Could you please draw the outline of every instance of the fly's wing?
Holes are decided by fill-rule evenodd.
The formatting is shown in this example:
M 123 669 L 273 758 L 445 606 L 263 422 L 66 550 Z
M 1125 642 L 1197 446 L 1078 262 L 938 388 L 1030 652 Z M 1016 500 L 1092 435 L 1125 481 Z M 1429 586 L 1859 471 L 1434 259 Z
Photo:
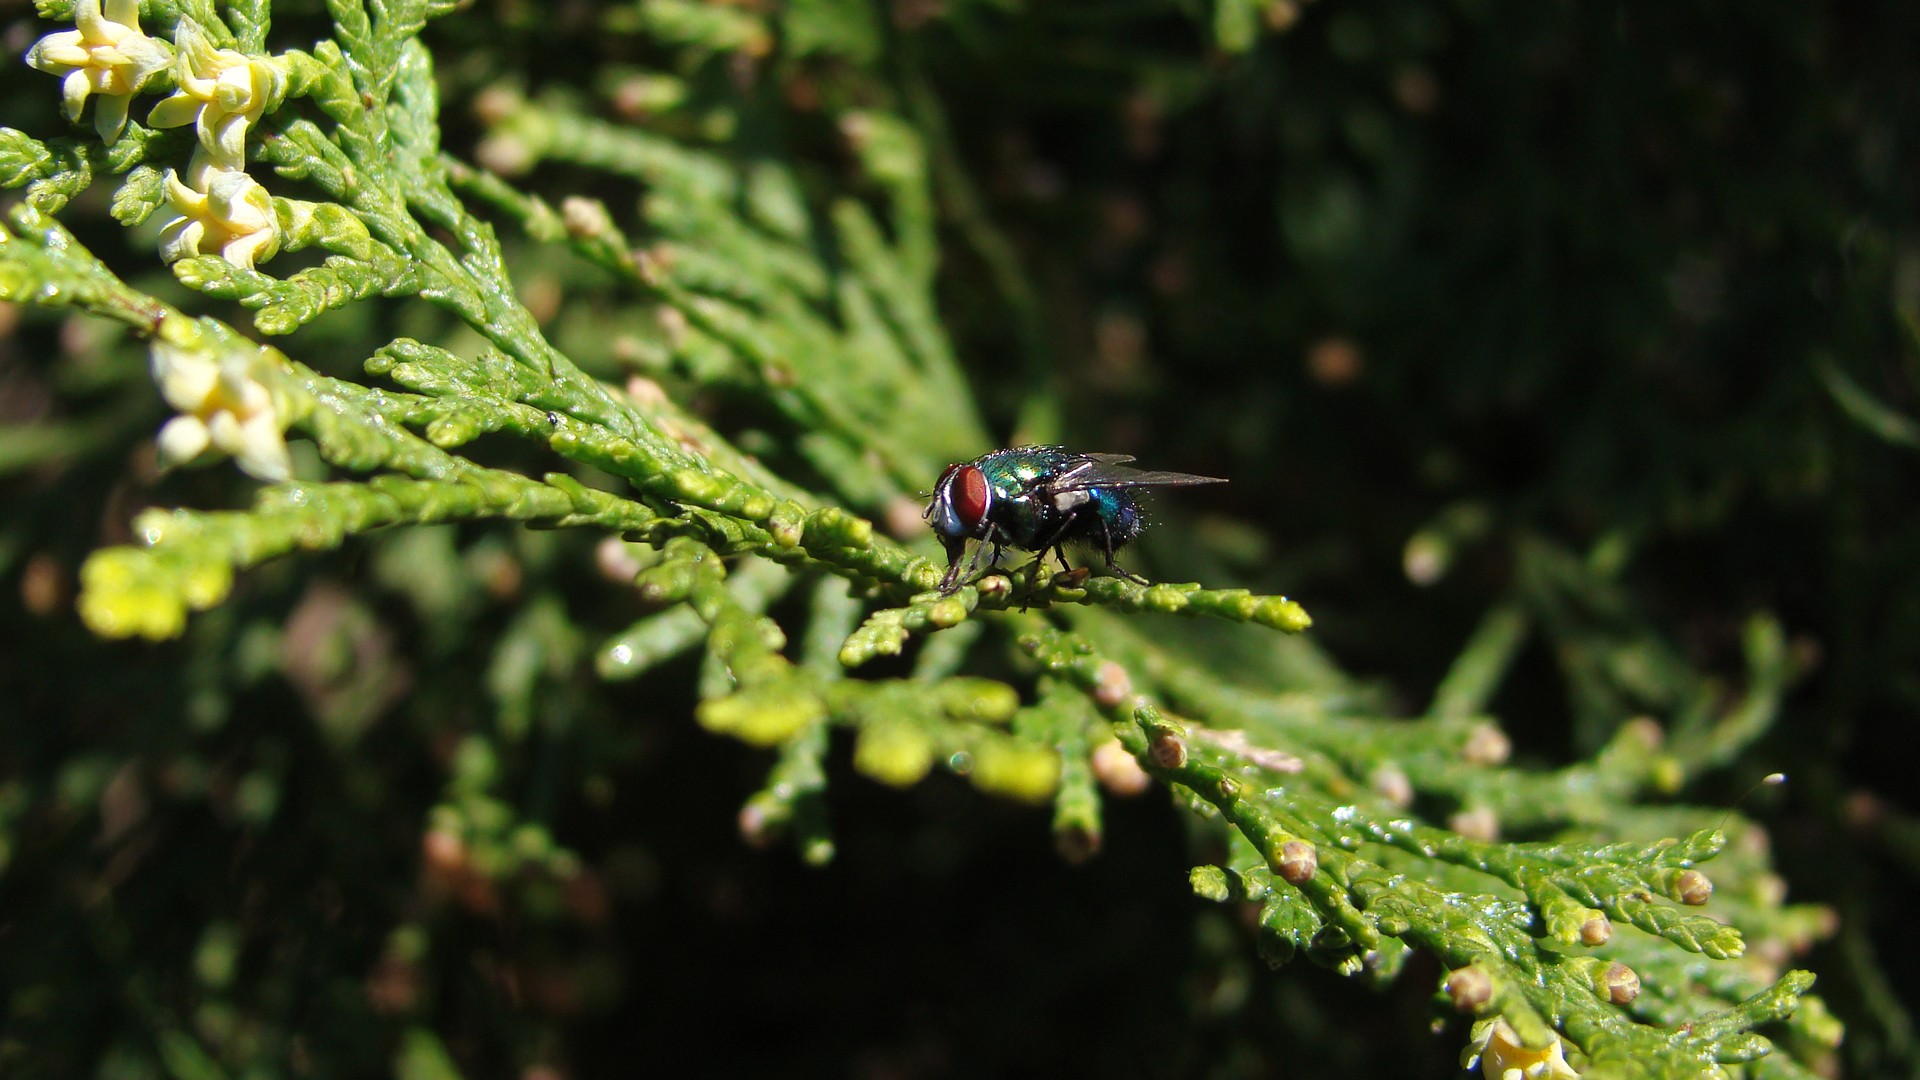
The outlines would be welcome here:
M 1118 463 L 1135 460 L 1127 455 L 1084 455 L 1086 460 L 1066 470 L 1045 486 L 1054 493 L 1110 487 L 1186 486 L 1228 482 L 1224 479 L 1167 471 L 1145 471 L 1131 468 Z

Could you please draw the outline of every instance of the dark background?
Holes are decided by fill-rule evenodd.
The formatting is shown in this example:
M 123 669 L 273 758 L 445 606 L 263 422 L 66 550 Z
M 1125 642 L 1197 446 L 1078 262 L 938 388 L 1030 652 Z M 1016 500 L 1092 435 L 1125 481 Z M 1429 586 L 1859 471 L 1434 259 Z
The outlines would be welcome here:
M 1302 599 L 1336 662 L 1416 711 L 1535 537 L 1578 551 L 1615 545 L 1630 608 L 1700 670 L 1738 679 L 1740 625 L 1755 611 L 1778 615 L 1806 669 L 1773 731 L 1744 759 L 1686 795 L 1729 802 L 1770 768 L 1792 781 L 1744 804 L 1770 831 L 1791 898 L 1834 905 L 1838 934 L 1802 963 L 1850 1031 L 1836 1065 L 1853 1075 L 1914 1075 L 1911 912 L 1920 857 L 1908 748 L 1920 698 L 1920 444 L 1853 391 L 1906 418 L 1920 414 L 1920 252 L 1913 215 L 1920 9 L 1909 3 L 1567 4 L 1519 0 L 1320 0 L 1240 55 L 1219 48 L 1199 3 L 897 3 L 880 8 L 878 54 L 695 61 L 601 26 L 599 5 L 484 3 L 431 27 L 456 155 L 480 138 L 471 95 L 489 85 L 571 89 L 601 113 L 611 65 L 678 63 L 702 106 L 733 110 L 728 153 L 792 161 L 821 193 L 851 182 L 835 108 L 893 108 L 931 132 L 946 241 L 940 301 L 990 426 L 1010 442 L 1035 433 L 1233 482 L 1180 498 L 1146 563 Z M 145 505 L 239 506 L 246 488 L 226 470 L 155 478 L 146 445 L 162 417 L 139 351 L 101 328 L 12 311 L 0 352 L 0 424 L 77 432 L 64 452 L 0 467 L 0 1066 L 28 1075 L 191 1076 L 210 1045 L 234 1076 L 249 1059 L 289 1074 L 365 1075 L 393 1061 L 427 1070 L 431 1030 L 469 1077 L 683 1070 L 872 1076 L 1451 1074 L 1462 1033 L 1424 1034 L 1435 972 L 1417 965 L 1382 995 L 1301 962 L 1270 974 L 1231 913 L 1190 897 L 1191 824 L 1156 796 L 1110 805 L 1105 852 L 1077 869 L 1052 853 L 1045 812 L 996 804 L 946 776 L 899 793 L 848 774 L 846 745 L 833 751 L 837 859 L 824 870 L 742 844 L 733 821 L 766 759 L 692 726 L 693 660 L 614 686 L 592 677 L 590 648 L 640 612 L 591 568 L 595 539 L 476 528 L 372 541 L 250 573 L 237 597 L 164 646 L 96 641 L 71 611 L 77 566 Z M 1610 732 L 1580 715 L 1552 647 L 1531 646 L 1494 705 L 1527 760 L 1558 765 L 1592 753 Z M 475 693 L 503 640 L 571 641 L 575 662 L 542 674 L 527 736 L 504 734 L 493 703 Z M 402 319 L 374 305 L 318 326 L 303 358 L 349 373 Z M 105 185 L 63 217 L 142 288 L 178 291 L 105 216 Z M 514 864 L 434 848 L 433 808 L 491 803 Z M 53 80 L 13 64 L 0 73 L 10 123 L 42 138 L 62 131 Z M 1444 534 L 1467 513 L 1447 574 L 1422 589 L 1402 569 L 1410 537 Z M 50 25 L 0 3 L 7 52 L 17 56 Z M 294 5 L 275 27 L 286 45 L 311 43 L 319 13 Z M 593 179 L 554 169 L 517 181 L 556 199 Z M 1011 277 L 984 236 L 1011 245 Z

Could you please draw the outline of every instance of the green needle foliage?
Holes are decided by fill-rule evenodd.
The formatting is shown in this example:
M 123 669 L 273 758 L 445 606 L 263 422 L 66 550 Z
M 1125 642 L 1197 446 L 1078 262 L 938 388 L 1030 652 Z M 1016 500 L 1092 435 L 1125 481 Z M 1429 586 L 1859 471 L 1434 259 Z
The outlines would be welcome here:
M 606 1068 L 574 1018 L 626 1008 L 608 905 L 671 873 L 605 836 L 632 807 L 627 770 L 694 726 L 754 748 L 755 779 L 695 781 L 736 801 L 739 832 L 757 846 L 785 842 L 812 868 L 905 856 L 841 845 L 840 788 L 868 781 L 918 791 L 956 775 L 982 795 L 1046 808 L 1058 854 L 1077 866 L 1120 842 L 1113 803 L 1155 785 L 1187 815 L 1191 892 L 1238 912 L 1233 947 L 1273 968 L 1310 961 L 1304 984 L 1413 985 L 1453 1047 L 1492 1076 L 1820 1076 L 1843 1032 L 1793 958 L 1836 929 L 1828 908 L 1786 903 L 1761 830 L 1734 810 L 1684 801 L 1769 736 L 1810 661 L 1775 615 L 1747 617 L 1731 675 L 1678 648 L 1635 598 L 1627 555 L 1665 510 L 1557 532 L 1471 494 L 1410 527 L 1406 573 L 1427 581 L 1496 546 L 1511 573 L 1470 600 L 1480 616 L 1422 706 L 1343 673 L 1311 639 L 1313 599 L 1177 579 L 1312 576 L 1313 557 L 1273 563 L 1247 529 L 1167 507 L 1157 584 L 1022 564 L 937 594 L 945 559 L 918 514 L 940 468 L 1000 445 L 992 418 L 1016 415 L 1025 440 L 1056 439 L 1083 403 L 1056 375 L 1042 281 L 992 206 L 1006 184 L 1054 182 L 1034 172 L 985 178 L 925 33 L 1024 42 L 1046 19 L 1013 3 L 706 2 L 546 5 L 38 0 L 31 66 L 12 73 L 0 152 L 0 290 L 30 343 L 60 338 L 39 373 L 74 409 L 0 432 L 0 473 L 55 506 L 59 490 L 99 492 L 71 605 L 97 642 L 59 644 L 141 674 L 35 697 L 45 729 L 12 742 L 0 781 L 0 854 L 13 941 L 71 918 L 90 928 L 89 977 L 124 986 L 108 1007 L 56 962 L 10 958 L 0 1070 L 98 1076 L 467 1075 Z M 1308 13 L 1290 0 L 1144 5 L 1195 43 L 1178 66 L 1154 61 L 1126 12 L 1071 6 L 1122 29 L 1085 91 L 1163 109 L 1283 38 Z M 1329 156 L 1289 179 L 1279 216 L 1304 261 L 1391 243 Z M 1534 650 L 1552 654 L 1574 753 L 1519 755 L 1495 711 Z M 1914 422 L 1825 357 L 1813 375 L 1862 432 L 1910 450 Z M 47 532 L 10 512 L 0 559 L 29 597 Z M 209 837 L 153 865 L 160 811 L 202 814 Z M 1357 58 L 1386 47 L 1359 16 L 1333 19 L 1329 48 Z M 1140 376 L 1112 311 L 1105 319 L 1109 388 Z M 544 59 L 501 78 L 491 19 Z M 220 891 L 221 844 L 248 847 L 245 896 Z M 1347 117 L 1356 155 L 1387 138 L 1379 114 Z M 1226 1046 L 1169 1056 L 1238 1075 Z M 320 887 L 299 844 L 340 844 Z M 1315 355 L 1328 382 L 1352 376 L 1337 340 Z M 1431 88 L 1408 66 L 1396 91 L 1415 108 Z M 98 742 L 59 730 L 63 713 L 107 732 Z M 1376 1021 L 1328 1014 L 1320 1038 Z M 80 914 L 21 901 L 53 888 Z M 1394 1040 L 1426 1037 L 1399 1015 Z

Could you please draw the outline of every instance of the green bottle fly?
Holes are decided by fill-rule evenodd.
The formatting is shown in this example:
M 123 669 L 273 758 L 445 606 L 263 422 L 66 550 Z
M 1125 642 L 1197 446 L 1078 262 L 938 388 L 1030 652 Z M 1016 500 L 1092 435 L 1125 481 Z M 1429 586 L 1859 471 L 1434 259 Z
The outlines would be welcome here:
M 1003 548 L 1010 547 L 1045 555 L 1051 549 L 1066 568 L 1063 545 L 1082 542 L 1103 552 L 1109 570 L 1132 581 L 1144 581 L 1116 564 L 1113 553 L 1139 535 L 1146 524 L 1136 493 L 1138 488 L 1220 483 L 1223 479 L 1173 472 L 1149 472 L 1125 466 L 1135 458 L 1125 455 L 1081 453 L 1053 444 L 996 450 L 972 461 L 951 465 L 942 473 L 923 517 L 930 521 L 948 551 L 949 566 L 940 584 L 941 593 L 951 593 L 960 586 L 962 560 L 968 540 L 980 542 L 966 571 L 970 576 L 987 550 L 995 561 Z

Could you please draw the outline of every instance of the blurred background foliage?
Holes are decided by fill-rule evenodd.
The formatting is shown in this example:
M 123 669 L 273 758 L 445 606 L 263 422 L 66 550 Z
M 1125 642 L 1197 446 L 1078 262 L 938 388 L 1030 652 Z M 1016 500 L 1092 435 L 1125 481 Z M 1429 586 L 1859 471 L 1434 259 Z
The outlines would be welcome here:
M 1838 932 L 1808 959 L 1849 1036 L 1832 1067 L 1859 1075 L 1915 1075 L 1913 945 L 1900 930 L 1920 895 L 1920 825 L 1903 748 L 1920 706 L 1920 252 L 1913 214 L 1920 10 L 1906 3 L 1585 5 L 1529 0 L 952 0 L 569 3 L 481 0 L 426 31 L 440 68 L 446 146 L 551 199 L 592 193 L 625 218 L 643 191 L 503 140 L 500 119 L 531 103 L 794 169 L 814 198 L 876 182 L 862 109 L 895 114 L 928 141 L 942 316 L 997 443 L 1052 437 L 1234 482 L 1180 499 L 1141 557 L 1152 575 L 1290 594 L 1310 606 L 1317 643 L 1379 699 L 1417 712 L 1491 605 L 1514 603 L 1536 629 L 1492 705 L 1524 759 L 1555 765 L 1590 756 L 1636 711 L 1667 715 L 1692 694 L 1736 693 L 1745 620 L 1772 611 L 1803 674 L 1768 736 L 1688 794 L 1728 802 L 1777 767 L 1793 782 L 1748 798 L 1794 898 L 1833 905 Z M 250 571 L 236 597 L 164 645 L 97 641 L 73 615 L 76 568 L 147 505 L 242 506 L 249 485 L 229 469 L 157 476 L 149 440 L 164 416 L 140 348 L 97 324 L 5 309 L 0 352 L 0 902 L 0 1064 L 50 1076 L 229 1076 L 204 1046 L 248 1047 L 255 1071 L 579 1076 L 683 1060 L 720 1075 L 763 1069 L 876 1076 L 1452 1073 L 1460 1034 L 1420 1041 L 1433 981 L 1410 976 L 1382 995 L 1302 963 L 1269 974 L 1231 911 L 1191 898 L 1185 819 L 1158 797 L 1112 803 L 1100 856 L 1071 868 L 1052 851 L 1044 811 L 994 802 L 943 775 L 904 792 L 852 780 L 828 788 L 838 854 L 823 870 L 741 844 L 734 815 L 762 780 L 766 756 L 692 726 L 699 661 L 683 657 L 632 681 L 602 681 L 594 650 L 644 611 L 624 581 L 634 553 L 594 537 L 495 526 L 412 529 Z M 549 337 L 598 376 L 647 370 L 643 310 L 602 272 L 527 245 L 515 276 Z M 397 333 L 437 341 L 450 321 L 428 310 L 360 304 L 309 326 L 300 358 L 343 375 Z M 790 419 L 717 377 L 691 403 L 745 448 L 806 479 Z M 183 290 L 108 217 L 102 188 L 63 218 L 134 285 L 177 301 Z M 11 63 L 0 68 L 10 124 L 43 136 L 63 129 L 52 80 Z M 321 5 L 275 4 L 275 40 L 305 47 L 326 28 Z M 23 2 L 0 3 L 5 52 L 17 57 L 47 28 Z M 540 454 L 481 442 L 480 461 L 538 470 Z

